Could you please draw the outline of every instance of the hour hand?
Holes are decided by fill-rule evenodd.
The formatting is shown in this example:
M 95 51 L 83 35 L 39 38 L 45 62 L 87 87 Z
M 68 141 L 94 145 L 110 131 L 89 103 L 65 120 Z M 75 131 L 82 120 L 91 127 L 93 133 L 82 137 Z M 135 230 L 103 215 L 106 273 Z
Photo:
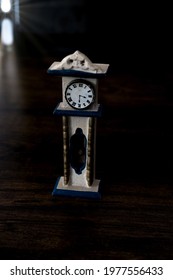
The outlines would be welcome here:
M 80 99 L 81 97 L 85 98 L 87 97 L 83 95 L 79 95 L 79 104 L 81 100 Z

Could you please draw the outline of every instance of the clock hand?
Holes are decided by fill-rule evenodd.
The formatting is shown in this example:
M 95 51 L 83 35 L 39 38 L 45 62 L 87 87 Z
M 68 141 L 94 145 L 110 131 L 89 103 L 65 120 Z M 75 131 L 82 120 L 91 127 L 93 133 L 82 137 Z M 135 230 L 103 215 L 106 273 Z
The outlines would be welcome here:
M 80 95 L 79 96 L 79 104 L 80 102 L 80 97 L 86 98 L 86 96 Z

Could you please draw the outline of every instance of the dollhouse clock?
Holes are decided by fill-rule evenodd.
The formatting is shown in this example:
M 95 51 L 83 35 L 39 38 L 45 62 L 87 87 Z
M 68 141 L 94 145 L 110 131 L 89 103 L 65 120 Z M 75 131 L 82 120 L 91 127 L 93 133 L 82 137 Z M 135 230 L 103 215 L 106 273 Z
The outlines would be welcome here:
M 54 111 L 54 115 L 62 116 L 63 128 L 63 146 L 64 168 L 64 174 L 57 179 L 52 195 L 61 195 L 87 197 L 99 198 L 100 194 L 99 189 L 101 181 L 95 178 L 96 152 L 96 118 L 101 116 L 101 107 L 98 103 L 98 78 L 105 76 L 108 70 L 109 64 L 98 64 L 92 63 L 88 57 L 79 51 L 75 51 L 75 52 L 67 56 L 60 62 L 54 62 L 48 69 L 47 73 L 63 77 L 62 78 L 62 101 L 57 106 Z

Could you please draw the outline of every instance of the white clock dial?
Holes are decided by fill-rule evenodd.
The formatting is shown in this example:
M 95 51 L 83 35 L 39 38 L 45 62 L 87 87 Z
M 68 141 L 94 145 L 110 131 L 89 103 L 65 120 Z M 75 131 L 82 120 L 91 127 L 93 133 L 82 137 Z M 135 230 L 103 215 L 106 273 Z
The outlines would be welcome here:
M 91 83 L 85 80 L 79 79 L 77 80 L 75 80 L 68 85 L 65 92 L 65 96 L 66 100 L 70 106 L 76 109 L 84 109 L 89 107 L 94 101 L 94 88 Z

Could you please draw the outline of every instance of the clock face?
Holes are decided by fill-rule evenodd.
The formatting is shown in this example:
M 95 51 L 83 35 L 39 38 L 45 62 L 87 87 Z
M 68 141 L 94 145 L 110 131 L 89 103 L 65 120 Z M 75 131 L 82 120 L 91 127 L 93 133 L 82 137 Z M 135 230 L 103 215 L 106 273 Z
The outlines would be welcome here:
M 94 88 L 92 84 L 88 81 L 80 79 L 76 80 L 73 80 L 67 87 L 65 93 L 65 97 L 68 104 L 72 107 L 76 109 L 84 109 L 89 107 L 94 101 Z

